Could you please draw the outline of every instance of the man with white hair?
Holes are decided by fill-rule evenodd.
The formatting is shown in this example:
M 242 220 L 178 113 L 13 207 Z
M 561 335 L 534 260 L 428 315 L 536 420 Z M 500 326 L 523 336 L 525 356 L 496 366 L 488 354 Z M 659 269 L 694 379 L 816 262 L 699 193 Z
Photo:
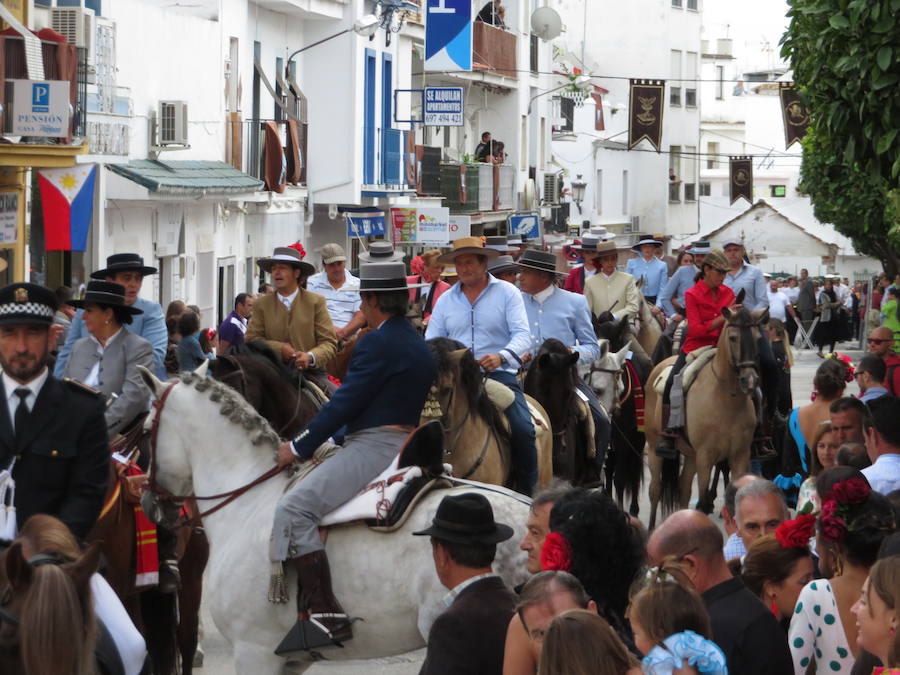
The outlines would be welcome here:
M 770 480 L 754 480 L 747 483 L 736 492 L 735 499 L 735 511 L 737 526 L 737 533 L 743 542 L 745 548 L 748 552 L 753 542 L 764 535 L 773 534 L 779 525 L 790 516 L 782 490 Z

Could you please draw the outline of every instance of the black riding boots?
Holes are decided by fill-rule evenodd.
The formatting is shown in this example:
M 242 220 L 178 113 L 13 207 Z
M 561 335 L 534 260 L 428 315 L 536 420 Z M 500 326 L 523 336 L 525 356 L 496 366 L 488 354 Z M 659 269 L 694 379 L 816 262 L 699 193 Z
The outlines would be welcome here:
M 290 560 L 298 574 L 298 621 L 277 647 L 274 653 L 279 654 L 313 649 L 328 646 L 341 646 L 341 643 L 352 638 L 351 622 L 333 594 L 328 560 L 324 549 Z
M 671 408 L 669 404 L 663 404 L 662 409 L 660 437 L 655 448 L 656 456 L 661 459 L 674 459 L 678 457 L 677 442 L 678 433 L 676 429 L 670 429 L 669 426 Z

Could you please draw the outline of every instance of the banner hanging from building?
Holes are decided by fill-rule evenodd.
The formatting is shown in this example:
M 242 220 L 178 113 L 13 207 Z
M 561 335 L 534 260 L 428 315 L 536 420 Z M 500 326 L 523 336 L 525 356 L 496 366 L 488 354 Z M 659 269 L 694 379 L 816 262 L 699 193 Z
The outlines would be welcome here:
M 783 119 L 785 136 L 785 148 L 789 148 L 795 142 L 805 137 L 809 121 L 809 111 L 803 104 L 801 97 L 793 82 L 780 82 L 779 87 L 779 93 Z
M 81 164 L 71 167 L 39 170 L 38 179 L 42 204 L 46 250 L 85 251 L 87 246 L 87 239 L 93 211 L 96 164 Z
M 365 237 L 383 235 L 386 233 L 385 221 L 383 212 L 379 210 L 372 210 L 370 211 L 357 211 L 351 212 L 345 211 L 345 216 L 347 220 L 348 235 L 352 237 L 358 236 Z
M 392 227 L 392 240 L 395 245 L 405 243 L 415 243 L 416 239 L 416 233 L 417 211 L 415 208 L 390 208 Z
M 729 156 L 730 174 L 730 204 L 734 204 L 740 197 L 744 197 L 752 206 L 753 200 L 753 174 L 752 157 L 748 156 Z
M 472 0 L 426 0 L 425 43 L 425 64 L 424 68 L 425 72 L 444 71 L 469 71 L 473 70 L 472 45 L 473 38 L 472 15 Z
M 596 131 L 601 131 L 605 130 L 604 114 L 602 104 L 602 93 L 595 90 L 591 95 L 595 103 L 595 111 L 594 122 Z
M 629 108 L 629 137 L 628 148 L 632 149 L 641 141 L 646 139 L 659 153 L 661 148 L 661 140 L 665 90 L 665 80 L 656 80 L 630 79 Z

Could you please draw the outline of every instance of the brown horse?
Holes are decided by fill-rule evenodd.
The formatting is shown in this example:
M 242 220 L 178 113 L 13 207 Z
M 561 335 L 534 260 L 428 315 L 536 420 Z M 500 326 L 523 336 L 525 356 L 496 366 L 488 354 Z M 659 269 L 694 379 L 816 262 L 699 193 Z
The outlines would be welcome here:
M 14 542 L 0 560 L 0 670 L 5 675 L 77 675 L 95 672 L 94 651 L 96 640 L 96 624 L 90 590 L 90 577 L 97 569 L 100 553 L 98 545 L 94 544 L 75 562 L 66 563 L 52 556 L 39 555 L 26 560 L 20 542 Z
M 650 528 L 655 525 L 657 508 L 661 500 L 666 511 L 675 506 L 676 494 L 681 509 L 689 505 L 694 475 L 698 478 L 699 498 L 697 508 L 709 514 L 713 506 L 709 491 L 711 471 L 719 461 L 727 461 L 733 475 L 740 475 L 749 469 L 751 443 L 756 425 L 756 414 L 753 400 L 759 381 L 759 361 L 756 347 L 761 325 L 768 320 L 767 308 L 751 312 L 743 308 L 736 311 L 724 308 L 722 312 L 726 319 L 717 344 L 715 356 L 701 368 L 685 397 L 686 426 L 676 445 L 685 460 L 679 477 L 678 468 L 679 458 L 662 460 L 656 456 L 655 449 L 660 434 L 662 397 L 656 393 L 654 385 L 667 366 L 674 362 L 675 356 L 660 363 L 651 372 L 647 389 L 647 454 L 651 471 L 650 499 L 651 503 Z
M 489 397 L 481 369 L 468 349 L 459 342 L 446 338 L 436 338 L 428 341 L 438 369 L 438 376 L 421 420 L 440 419 L 445 429 L 445 461 L 451 464 L 455 476 L 498 485 L 508 485 L 512 474 L 511 452 L 506 424 L 503 414 Z M 540 405 L 530 397 L 526 397 L 534 413 L 540 418 L 536 423 L 538 459 L 538 486 L 548 485 L 553 475 L 552 458 L 552 438 L 549 417 Z M 498 384 L 502 394 L 511 392 Z

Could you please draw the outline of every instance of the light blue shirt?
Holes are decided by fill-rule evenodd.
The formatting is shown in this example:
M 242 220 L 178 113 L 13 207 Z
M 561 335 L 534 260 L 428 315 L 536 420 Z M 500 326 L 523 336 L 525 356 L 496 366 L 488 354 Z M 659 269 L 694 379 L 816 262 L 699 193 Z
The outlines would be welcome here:
M 868 481 L 873 491 L 886 495 L 895 490 L 900 489 L 900 454 L 881 454 L 871 466 L 867 467 L 861 471 Z
M 574 349 L 580 356 L 579 363 L 590 364 L 600 355 L 600 349 L 591 322 L 590 311 L 584 296 L 551 286 L 540 294 L 530 295 L 522 292 L 531 338 L 531 353 L 536 354 L 543 342 L 550 338 L 556 338 L 565 345 Z
M 744 263 L 740 270 L 735 275 L 730 271 L 725 275 L 724 284 L 732 289 L 736 297 L 740 290 L 745 290 L 745 295 L 742 306 L 750 311 L 754 311 L 768 306 L 768 291 L 762 271 L 757 267 Z
M 887 388 L 880 386 L 869 387 L 859 398 L 862 402 L 868 402 L 887 395 L 889 394 Z
M 683 309 L 685 306 L 685 292 L 693 286 L 695 282 L 695 277 L 698 272 L 697 268 L 692 265 L 679 267 L 671 277 L 662 292 L 657 298 L 657 306 L 661 307 L 665 312 L 667 316 L 673 315 L 677 311 L 672 304 L 671 299 L 675 298 Z
M 634 276 L 635 280 L 644 279 L 640 289 L 644 296 L 648 296 L 656 298 L 664 291 L 668 278 L 668 267 L 665 262 L 653 256 L 649 261 L 640 256 L 628 260 L 626 266 L 626 272 Z
M 743 540 L 735 533 L 729 537 L 724 546 L 723 553 L 726 561 L 736 558 L 743 558 L 747 553 Z
M 345 270 L 345 283 L 340 289 L 335 289 L 328 280 L 326 271 L 323 271 L 310 276 L 307 281 L 307 289 L 323 296 L 326 300 L 326 306 L 335 328 L 341 328 L 347 325 L 360 310 L 361 304 L 361 299 L 359 291 L 359 279 Z
M 132 323 L 123 325 L 127 330 L 142 337 L 150 342 L 153 348 L 156 368 L 156 375 L 164 380 L 168 378 L 164 363 L 168 342 L 168 334 L 160 304 L 138 297 L 132 306 L 143 311 L 143 313 L 132 316 Z M 79 339 L 88 335 L 82 318 L 83 310 L 78 310 L 72 321 L 64 346 L 59 352 L 53 374 L 58 378 L 62 378 L 73 344 Z
M 426 339 L 445 337 L 459 341 L 470 348 L 477 360 L 488 354 L 501 354 L 507 362 L 498 369 L 514 374 L 518 371 L 520 361 L 530 351 L 531 341 L 527 316 L 520 291 L 511 284 L 488 275 L 488 284 L 472 304 L 462 292 L 463 283 L 457 283 L 449 290 L 443 293 L 435 304 L 425 335 Z

